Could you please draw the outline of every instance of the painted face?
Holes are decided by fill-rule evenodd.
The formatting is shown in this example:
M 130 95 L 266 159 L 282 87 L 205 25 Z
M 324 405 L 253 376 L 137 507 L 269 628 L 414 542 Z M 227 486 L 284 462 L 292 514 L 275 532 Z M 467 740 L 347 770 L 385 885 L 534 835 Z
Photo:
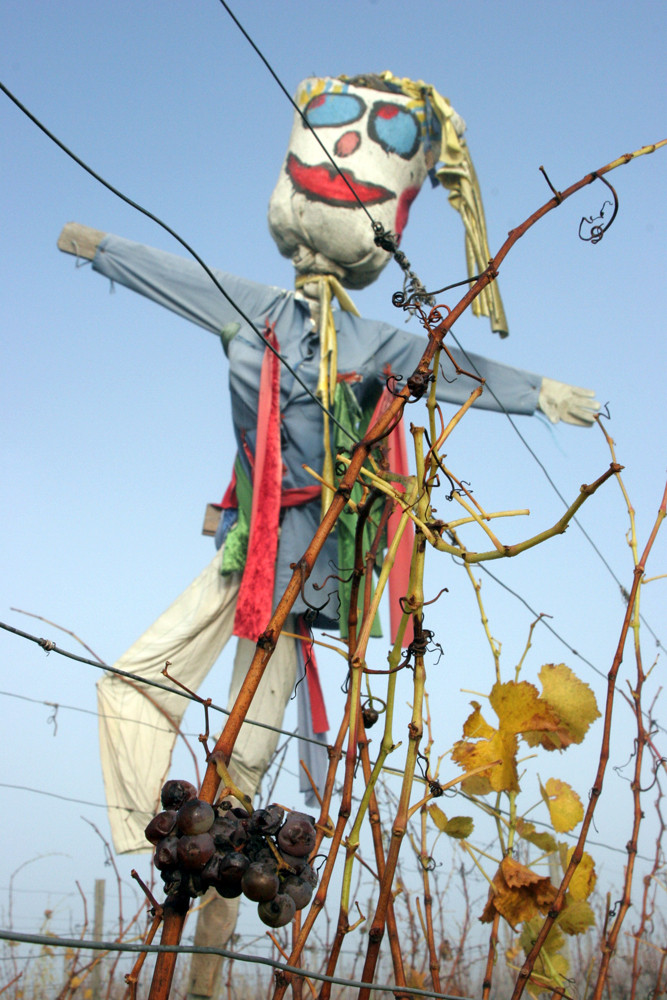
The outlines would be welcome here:
M 351 288 L 360 288 L 374 281 L 389 259 L 389 253 L 375 246 L 370 220 L 350 190 L 351 186 L 374 220 L 400 237 L 407 222 L 409 210 L 427 174 L 427 148 L 424 137 L 424 105 L 405 96 L 351 85 L 339 80 L 313 78 L 302 82 L 295 98 L 306 119 L 338 164 L 343 177 L 333 168 L 316 139 L 301 117 L 296 114 L 287 154 L 269 205 L 269 228 L 282 254 L 292 259 L 298 271 L 335 273 Z

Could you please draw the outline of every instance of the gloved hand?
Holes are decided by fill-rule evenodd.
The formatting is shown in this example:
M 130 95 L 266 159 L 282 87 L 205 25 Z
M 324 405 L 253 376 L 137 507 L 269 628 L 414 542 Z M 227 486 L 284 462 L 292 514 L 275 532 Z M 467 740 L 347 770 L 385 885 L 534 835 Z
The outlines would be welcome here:
M 549 378 L 543 377 L 538 399 L 537 408 L 543 412 L 553 424 L 562 421 L 579 426 L 591 426 L 600 407 L 593 390 L 572 386 Z

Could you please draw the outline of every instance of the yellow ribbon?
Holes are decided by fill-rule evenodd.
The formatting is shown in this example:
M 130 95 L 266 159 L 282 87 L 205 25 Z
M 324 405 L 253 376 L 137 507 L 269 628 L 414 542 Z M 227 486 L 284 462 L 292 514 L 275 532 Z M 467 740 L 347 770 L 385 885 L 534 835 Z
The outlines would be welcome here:
M 447 98 L 443 97 L 434 87 L 423 82 L 394 76 L 389 70 L 379 75 L 386 81 L 397 85 L 405 95 L 419 102 L 423 102 L 425 93 L 441 125 L 441 148 L 437 157 L 443 164 L 436 172 L 437 179 L 449 192 L 449 202 L 459 213 L 464 225 L 466 236 L 465 244 L 468 273 L 470 277 L 480 273 L 486 268 L 490 258 L 484 210 L 479 184 L 465 139 L 460 135 L 455 126 L 455 119 L 461 120 Z M 492 329 L 504 337 L 508 335 L 508 325 L 499 291 L 495 282 L 485 287 L 473 303 L 473 313 L 490 317 Z
M 338 279 L 332 275 L 314 274 L 316 275 L 299 275 L 296 280 L 297 289 L 306 284 L 317 284 L 320 306 L 319 326 L 320 344 L 320 364 L 316 394 L 323 404 L 323 425 L 324 461 L 322 475 L 324 482 L 322 490 L 322 517 L 326 513 L 333 499 L 334 465 L 331 443 L 331 432 L 329 414 L 333 409 L 338 376 L 337 363 L 337 338 L 331 299 L 336 298 L 341 308 L 357 316 L 361 315 Z

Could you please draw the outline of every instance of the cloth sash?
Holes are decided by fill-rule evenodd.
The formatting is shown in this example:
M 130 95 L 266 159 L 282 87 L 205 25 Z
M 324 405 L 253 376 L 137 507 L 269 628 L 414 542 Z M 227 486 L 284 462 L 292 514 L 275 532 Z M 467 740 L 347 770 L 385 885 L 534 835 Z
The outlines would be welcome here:
M 402 616 L 401 598 L 407 596 L 408 591 L 414 539 L 414 522 L 409 521 L 402 535 L 389 579 L 390 613 L 390 632 L 392 643 L 396 639 Z M 402 420 L 384 440 L 388 465 L 393 472 L 401 476 L 409 476 L 405 424 Z M 402 509 L 395 504 L 388 521 L 387 530 L 388 545 L 390 545 L 397 531 L 402 515 Z M 371 419 L 371 424 L 386 410 L 393 400 L 392 394 L 385 387 Z M 411 617 L 407 624 L 403 640 L 404 648 L 411 643 L 414 635 Z
M 280 434 L 280 361 L 278 355 L 266 347 L 261 370 L 249 543 L 247 557 L 240 588 L 234 622 L 234 635 L 256 642 L 260 633 L 266 626 L 272 614 L 275 567 L 278 545 L 282 483 L 282 464 Z M 267 322 L 264 340 L 279 352 L 279 346 L 274 327 Z
M 298 674 L 300 681 L 297 685 L 298 728 L 299 734 L 320 740 L 321 745 L 310 742 L 300 744 L 299 751 L 315 786 L 321 792 L 324 788 L 328 766 L 328 724 L 315 656 L 312 638 L 302 616 L 298 616 L 296 629 L 301 638 L 296 643 Z M 318 808 L 318 799 L 304 770 L 299 767 L 299 787 L 309 807 Z

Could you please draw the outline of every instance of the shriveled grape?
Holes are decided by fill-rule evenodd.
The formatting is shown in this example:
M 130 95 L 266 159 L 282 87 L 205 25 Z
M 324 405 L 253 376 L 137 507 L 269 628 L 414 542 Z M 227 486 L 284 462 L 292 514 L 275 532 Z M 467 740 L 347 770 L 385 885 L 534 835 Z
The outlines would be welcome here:
M 278 835 L 278 843 L 282 851 L 289 855 L 297 857 L 306 857 L 313 849 L 316 842 L 316 831 L 314 825 L 314 817 L 292 811 L 288 816 Z
M 197 796 L 197 790 L 190 782 L 180 779 L 168 780 L 162 787 L 161 796 L 162 805 L 165 810 L 172 809 L 178 810 L 186 801 Z
M 215 851 L 215 845 L 209 833 L 203 833 L 190 836 L 182 836 L 178 839 L 177 854 L 179 867 L 184 871 L 189 872 L 201 871 L 213 855 Z
M 362 710 L 362 716 L 365 729 L 368 729 L 375 725 L 379 718 L 379 714 L 376 709 L 369 707 L 364 707 Z
M 202 877 L 225 898 L 234 898 L 242 894 L 242 878 L 249 865 L 248 857 L 240 853 L 230 852 L 223 855 L 217 854 L 213 856 L 202 872 Z
M 273 899 L 278 892 L 280 885 L 275 864 L 268 861 L 252 862 L 243 876 L 242 883 L 242 890 L 246 897 L 257 902 L 263 902 Z
M 284 809 L 276 804 L 271 804 L 267 808 L 255 810 L 251 815 L 248 822 L 248 829 L 251 834 L 258 834 L 266 836 L 275 835 L 278 831 L 283 821 L 284 815 Z
M 293 875 L 289 874 L 281 882 L 281 892 L 290 895 L 294 901 L 297 910 L 303 909 L 310 901 L 315 888 L 299 875 Z
M 175 810 L 166 810 L 157 814 L 149 823 L 145 829 L 145 836 L 150 843 L 156 845 L 173 831 L 176 821 L 177 814 Z
M 218 812 L 209 831 L 213 837 L 217 848 L 226 851 L 234 850 L 242 847 L 248 841 L 248 833 L 244 823 L 230 811 Z
M 209 803 L 197 798 L 193 798 L 184 803 L 178 811 L 177 818 L 177 825 L 182 834 L 195 835 L 204 833 L 210 830 L 215 820 L 215 811 Z
M 275 898 L 269 901 L 263 902 L 258 905 L 258 914 L 263 923 L 271 927 L 281 927 L 291 922 L 295 915 L 296 910 L 296 906 L 293 898 L 289 895 L 282 893 L 275 896 Z
M 161 870 L 175 867 L 178 860 L 177 855 L 177 851 L 179 840 L 177 836 L 169 836 L 160 841 L 156 846 L 154 858 L 155 867 Z

